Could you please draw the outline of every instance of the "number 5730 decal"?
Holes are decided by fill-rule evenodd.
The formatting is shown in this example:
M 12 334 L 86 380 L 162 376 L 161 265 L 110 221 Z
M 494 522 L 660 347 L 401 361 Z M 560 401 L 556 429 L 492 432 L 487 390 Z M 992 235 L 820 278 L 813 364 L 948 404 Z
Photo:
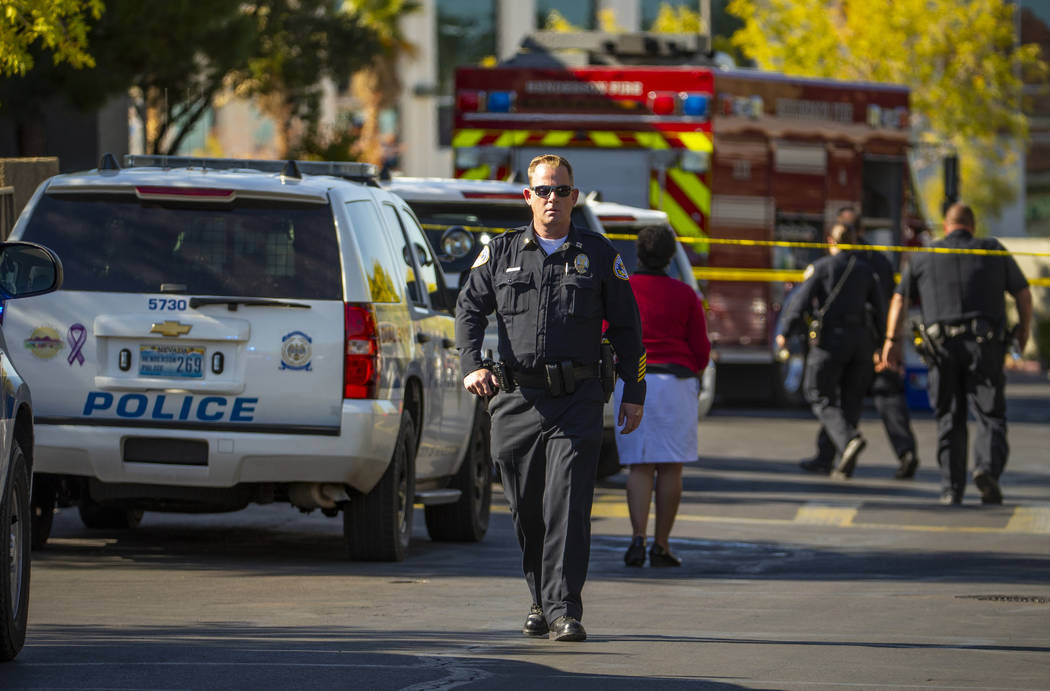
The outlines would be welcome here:
M 164 310 L 167 311 L 181 311 L 187 309 L 187 299 L 163 298 L 150 298 L 148 301 L 148 309 L 152 311 Z

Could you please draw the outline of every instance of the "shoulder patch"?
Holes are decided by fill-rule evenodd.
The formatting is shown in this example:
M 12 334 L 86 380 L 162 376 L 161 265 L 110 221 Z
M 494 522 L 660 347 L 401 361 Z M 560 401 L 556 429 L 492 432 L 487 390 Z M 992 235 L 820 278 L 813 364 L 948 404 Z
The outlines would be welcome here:
M 815 270 L 813 264 L 809 264 L 805 269 L 803 273 L 803 280 L 808 280 L 813 274 Z
M 614 263 L 614 272 L 617 277 L 625 281 L 629 280 L 629 276 L 625 266 L 620 255 L 617 253 Z
M 477 268 L 483 265 L 489 261 L 491 254 L 489 246 L 485 245 L 475 260 L 471 267 L 471 269 Z

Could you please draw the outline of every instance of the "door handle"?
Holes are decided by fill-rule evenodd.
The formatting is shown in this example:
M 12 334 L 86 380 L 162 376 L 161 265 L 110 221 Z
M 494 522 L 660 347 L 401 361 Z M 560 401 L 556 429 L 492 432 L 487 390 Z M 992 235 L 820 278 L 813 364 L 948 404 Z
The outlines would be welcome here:
M 417 332 L 415 339 L 417 343 L 423 344 L 430 340 L 430 335 L 423 332 Z

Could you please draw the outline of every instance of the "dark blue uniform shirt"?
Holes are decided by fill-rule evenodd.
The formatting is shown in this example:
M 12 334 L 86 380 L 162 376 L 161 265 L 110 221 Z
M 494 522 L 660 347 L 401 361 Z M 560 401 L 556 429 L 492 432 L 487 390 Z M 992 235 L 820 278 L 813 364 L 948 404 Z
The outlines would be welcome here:
M 1007 255 L 943 254 L 917 252 L 913 254 L 903 273 L 901 282 L 896 291 L 909 299 L 920 298 L 923 320 L 926 324 L 959 322 L 970 319 L 983 318 L 995 325 L 1003 325 L 1005 321 L 1004 291 L 1015 295 L 1029 285 L 1013 257 Z M 1002 244 L 994 238 L 975 238 L 969 231 L 959 229 L 932 244 L 935 248 L 1005 250 Z
M 811 265 L 812 270 L 807 277 L 785 309 L 782 317 L 785 335 L 804 330 L 803 315 L 816 315 L 819 310 L 826 308 L 821 320 L 825 327 L 866 328 L 870 325 L 875 329 L 880 339 L 886 323 L 886 304 L 882 285 L 871 266 L 864 260 L 861 252 L 842 251 L 834 255 L 823 257 Z M 828 301 L 847 269 L 852 259 L 853 265 L 837 295 Z
M 623 402 L 642 404 L 645 396 L 645 358 L 638 308 L 623 263 L 612 244 L 602 235 L 572 225 L 564 244 L 549 256 L 539 247 L 531 224 L 495 237 L 479 255 L 457 300 L 456 334 L 464 376 L 482 367 L 482 345 L 489 314 L 496 313 L 499 358 L 513 368 L 538 373 L 544 364 L 569 360 L 581 366 L 599 362 L 603 320 L 609 322 L 606 335 L 618 355 L 617 372 L 625 384 Z

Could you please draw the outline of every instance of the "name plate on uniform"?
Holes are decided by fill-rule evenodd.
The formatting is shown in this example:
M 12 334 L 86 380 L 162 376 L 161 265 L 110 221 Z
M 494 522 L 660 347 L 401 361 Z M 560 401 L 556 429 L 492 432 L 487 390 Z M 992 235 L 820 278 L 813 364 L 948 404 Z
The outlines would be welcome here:
M 203 377 L 203 362 L 205 351 L 204 347 L 177 345 L 151 345 L 140 345 L 140 376 L 174 378 L 191 378 L 195 379 Z

